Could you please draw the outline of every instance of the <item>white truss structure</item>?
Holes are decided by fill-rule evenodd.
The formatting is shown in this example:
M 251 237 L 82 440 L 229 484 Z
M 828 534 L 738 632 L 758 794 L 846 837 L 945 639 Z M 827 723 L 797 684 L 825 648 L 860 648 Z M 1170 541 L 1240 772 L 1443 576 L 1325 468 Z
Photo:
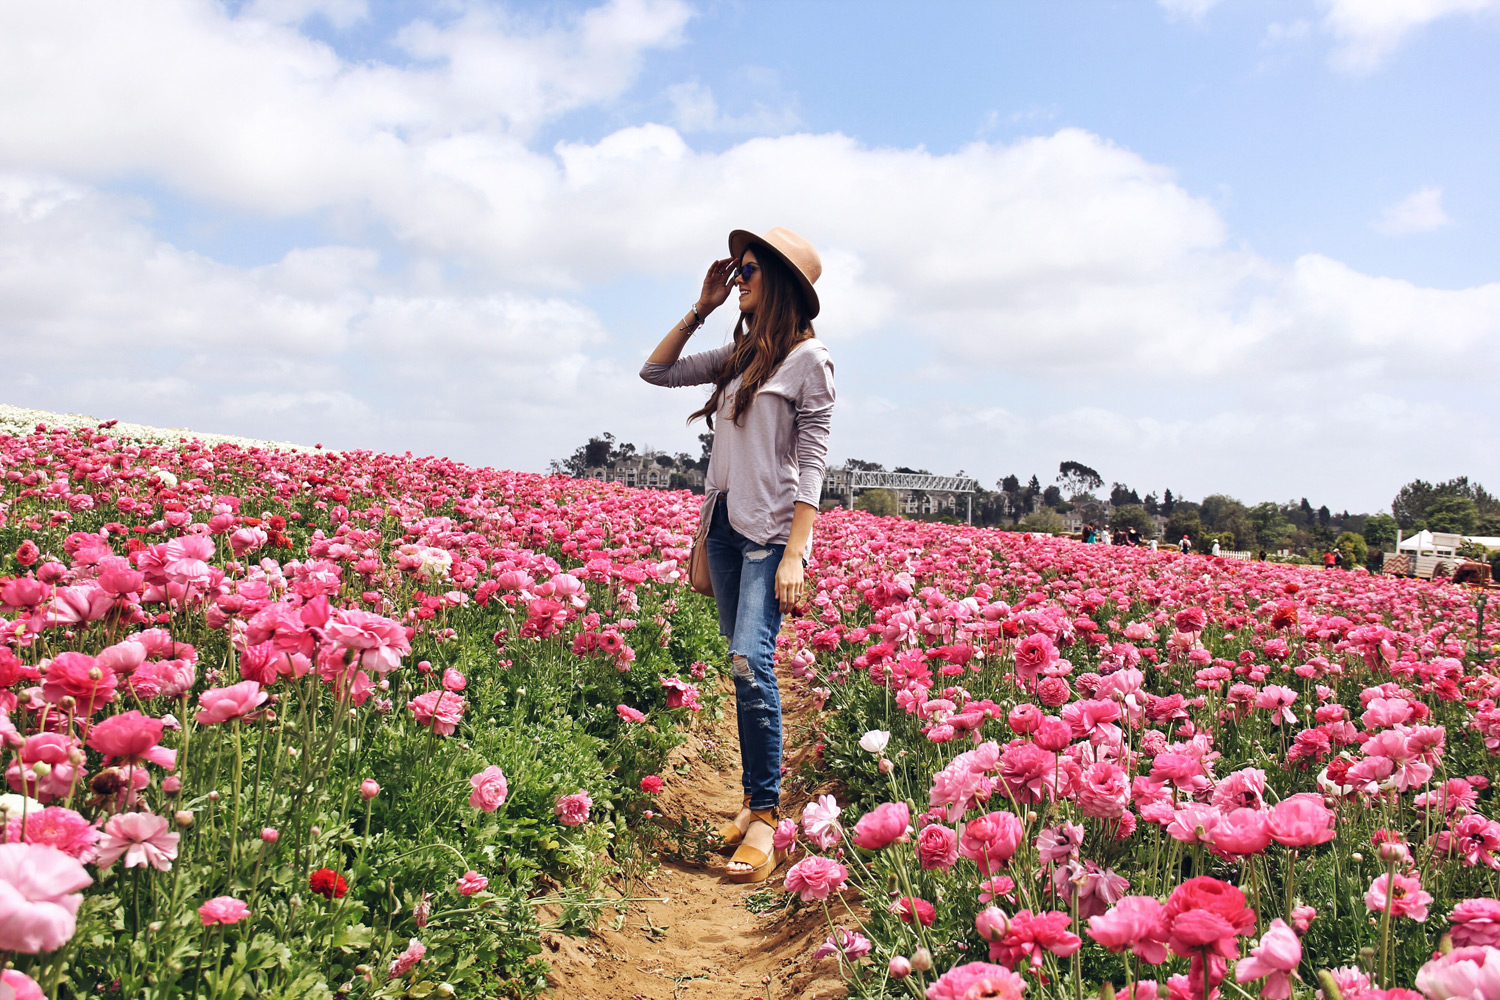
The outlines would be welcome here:
M 969 494 L 967 501 L 967 521 L 972 524 L 972 495 L 978 487 L 977 480 L 968 477 L 874 471 L 850 471 L 848 476 L 847 503 L 852 510 L 855 488 L 881 488 L 899 491 L 925 491 Z

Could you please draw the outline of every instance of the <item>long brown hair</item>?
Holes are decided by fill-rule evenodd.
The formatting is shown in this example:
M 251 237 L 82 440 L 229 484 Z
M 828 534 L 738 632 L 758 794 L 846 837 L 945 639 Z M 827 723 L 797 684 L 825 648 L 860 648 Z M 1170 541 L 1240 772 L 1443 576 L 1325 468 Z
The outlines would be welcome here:
M 807 301 L 788 264 L 773 250 L 761 243 L 752 243 L 746 249 L 754 252 L 762 277 L 760 300 L 754 315 L 741 314 L 733 332 L 733 349 L 724 368 L 719 373 L 713 392 L 702 408 L 691 415 L 688 422 L 703 416 L 710 430 L 728 383 L 743 374 L 743 380 L 732 401 L 731 418 L 737 426 L 760 389 L 796 345 L 814 336 Z

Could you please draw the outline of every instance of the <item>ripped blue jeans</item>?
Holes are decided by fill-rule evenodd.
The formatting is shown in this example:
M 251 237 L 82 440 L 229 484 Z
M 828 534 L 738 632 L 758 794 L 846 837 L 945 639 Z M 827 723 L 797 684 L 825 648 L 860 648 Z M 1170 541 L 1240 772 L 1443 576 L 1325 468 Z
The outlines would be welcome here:
M 781 544 L 759 545 L 731 528 L 727 510 L 727 495 L 720 494 L 714 507 L 705 546 L 723 635 L 730 640 L 731 672 L 735 683 L 738 733 L 741 750 L 744 792 L 749 796 L 751 809 L 771 809 L 779 805 L 782 751 L 782 723 L 779 690 L 773 662 L 776 640 L 783 619 L 775 593 L 775 578 L 785 547 Z

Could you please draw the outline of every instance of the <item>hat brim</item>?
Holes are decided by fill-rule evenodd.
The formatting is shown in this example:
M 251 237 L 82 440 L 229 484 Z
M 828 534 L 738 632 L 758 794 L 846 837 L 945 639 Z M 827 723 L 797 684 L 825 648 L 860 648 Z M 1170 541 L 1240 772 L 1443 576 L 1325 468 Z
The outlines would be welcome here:
M 815 318 L 820 310 L 820 301 L 812 283 L 795 263 L 763 237 L 750 231 L 736 229 L 729 234 L 728 243 L 731 256 L 738 260 L 752 242 L 775 254 L 787 267 L 799 283 L 808 306 L 808 320 Z

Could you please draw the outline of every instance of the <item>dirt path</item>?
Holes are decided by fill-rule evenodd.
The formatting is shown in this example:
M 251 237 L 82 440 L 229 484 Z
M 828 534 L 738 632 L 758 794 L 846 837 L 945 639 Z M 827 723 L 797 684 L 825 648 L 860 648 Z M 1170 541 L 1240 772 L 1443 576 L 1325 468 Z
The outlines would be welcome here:
M 585 941 L 547 934 L 544 955 L 554 967 L 549 979 L 560 999 L 624 998 L 628 1000 L 784 1000 L 833 1000 L 846 996 L 833 959 L 813 963 L 810 954 L 827 937 L 821 913 L 807 909 L 790 915 L 783 906 L 780 886 L 786 865 L 762 885 L 737 885 L 721 877 L 727 854 L 710 856 L 705 863 L 665 861 L 653 875 L 631 887 L 634 897 L 659 896 L 664 902 L 631 903 L 617 929 L 613 909 L 606 909 L 599 925 Z M 695 733 L 671 756 L 674 768 L 688 767 L 688 774 L 668 773 L 669 783 L 658 798 L 663 815 L 716 824 L 737 812 L 740 805 L 738 751 L 732 696 L 719 723 Z M 810 749 L 802 735 L 811 712 L 806 698 L 792 693 L 801 685 L 782 678 L 788 765 L 794 775 Z M 798 816 L 811 791 L 793 779 L 784 787 L 783 814 Z M 759 891 L 756 903 L 775 900 L 769 909 L 746 902 Z

